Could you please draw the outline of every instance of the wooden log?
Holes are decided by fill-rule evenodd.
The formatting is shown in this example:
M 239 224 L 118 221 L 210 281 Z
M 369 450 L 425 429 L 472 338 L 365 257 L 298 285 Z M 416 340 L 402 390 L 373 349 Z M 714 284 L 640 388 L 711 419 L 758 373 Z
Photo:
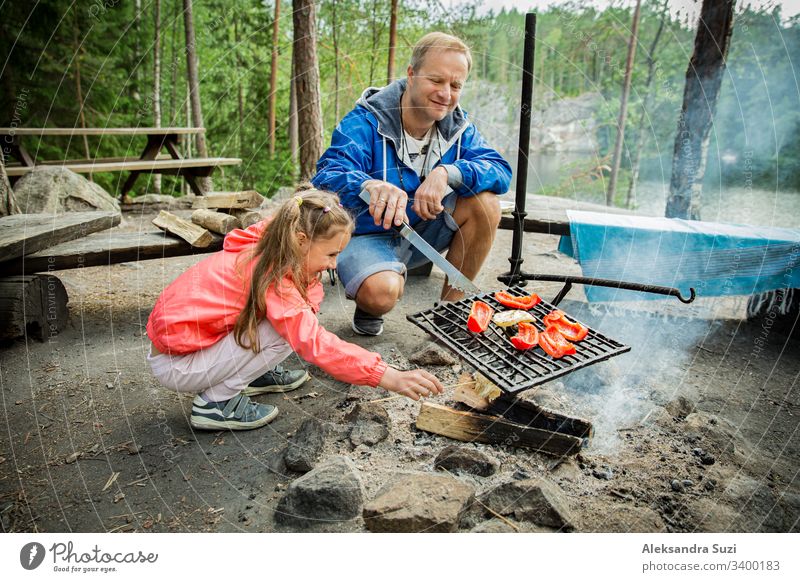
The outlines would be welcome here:
M 0 262 L 31 254 L 59 243 L 76 239 L 92 233 L 110 228 L 120 223 L 121 214 L 117 212 L 95 211 L 91 212 L 80 212 L 55 215 L 49 214 L 18 214 L 0 217 Z
M 108 266 L 114 264 L 214 252 L 222 249 L 223 237 L 213 234 L 214 241 L 206 248 L 196 248 L 182 240 L 167 235 L 159 231 L 143 233 L 121 233 L 105 232 L 93 234 L 78 240 L 60 244 L 26 257 L 0 264 L 0 275 L 33 274 L 39 272 L 99 266 Z
M 50 275 L 31 275 L 29 276 L 14 276 L 0 279 L 0 339 L 8 340 L 23 336 L 27 334 L 42 341 L 54 338 L 66 325 L 68 317 L 68 296 L 64 285 L 57 277 Z
M 240 221 L 237 217 L 227 214 L 205 209 L 198 209 L 193 212 L 191 216 L 191 221 L 196 224 L 216 233 L 224 235 L 235 229 L 243 227 Z
M 497 416 L 462 411 L 429 402 L 423 402 L 416 423 L 418 429 L 466 442 L 481 442 L 489 444 L 500 444 L 526 448 L 557 456 L 574 455 L 581 451 L 583 440 L 575 436 L 553 432 L 514 423 Z
M 152 222 L 157 227 L 184 240 L 194 247 L 203 248 L 208 247 L 213 241 L 213 236 L 208 230 L 166 211 L 162 210 L 159 214 Z
M 255 209 L 243 209 L 233 208 L 226 211 L 231 215 L 237 217 L 241 223 L 242 228 L 246 228 L 262 220 L 268 216 L 268 212 Z
M 255 208 L 260 206 L 264 199 L 257 191 L 251 190 L 252 191 L 234 192 L 212 192 L 196 199 L 193 205 L 193 209 L 221 209 L 238 208 L 242 209 Z
M 500 416 L 509 421 L 523 425 L 549 431 L 572 435 L 581 438 L 590 438 L 593 434 L 593 426 L 590 421 L 578 418 L 570 417 L 542 407 L 535 403 L 509 394 L 503 394 L 491 402 L 476 392 L 468 374 L 464 374 L 459 380 L 459 384 L 452 395 L 454 401 L 464 404 L 471 409 Z

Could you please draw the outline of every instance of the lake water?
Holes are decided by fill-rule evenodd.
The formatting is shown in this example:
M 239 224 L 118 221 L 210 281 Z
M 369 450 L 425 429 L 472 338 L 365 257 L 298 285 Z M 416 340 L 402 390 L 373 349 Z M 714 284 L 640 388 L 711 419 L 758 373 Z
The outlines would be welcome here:
M 776 191 L 745 187 L 718 186 L 704 188 L 700 218 L 705 221 L 792 228 L 800 228 L 800 192 Z M 529 159 L 527 191 L 535 194 L 540 193 L 543 186 L 552 186 L 574 173 L 584 171 L 593 164 L 591 156 L 584 153 L 554 153 L 550 154 L 536 154 Z M 668 184 L 657 181 L 641 181 L 637 190 L 637 213 L 653 216 L 663 216 L 668 192 Z M 580 201 L 599 202 L 596 196 L 584 195 L 578 190 L 569 196 Z M 506 155 L 512 166 L 516 167 L 516 158 Z M 669 179 L 670 168 L 665 168 L 665 180 Z M 512 180 L 512 190 L 516 186 Z

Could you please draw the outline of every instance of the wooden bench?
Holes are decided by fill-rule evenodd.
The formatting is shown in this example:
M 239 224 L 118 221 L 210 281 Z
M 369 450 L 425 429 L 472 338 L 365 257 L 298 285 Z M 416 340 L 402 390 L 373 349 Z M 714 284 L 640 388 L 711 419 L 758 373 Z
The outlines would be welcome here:
M 8 128 L 0 128 L 0 143 L 4 153 L 17 160 L 17 164 L 7 164 L 6 170 L 10 180 L 14 181 L 39 165 L 59 165 L 77 173 L 90 174 L 106 172 L 131 172 L 119 192 L 122 199 L 131 189 L 141 173 L 172 174 L 182 176 L 196 195 L 204 195 L 197 178 L 209 177 L 216 167 L 240 165 L 242 159 L 212 157 L 183 159 L 178 148 L 182 136 L 204 133 L 205 128 Z M 147 144 L 138 159 L 124 158 L 104 158 L 92 160 L 36 161 L 24 147 L 20 139 L 26 136 L 59 136 L 63 137 L 92 136 L 104 137 L 113 136 L 146 136 Z M 166 149 L 169 158 L 161 154 L 162 149 Z

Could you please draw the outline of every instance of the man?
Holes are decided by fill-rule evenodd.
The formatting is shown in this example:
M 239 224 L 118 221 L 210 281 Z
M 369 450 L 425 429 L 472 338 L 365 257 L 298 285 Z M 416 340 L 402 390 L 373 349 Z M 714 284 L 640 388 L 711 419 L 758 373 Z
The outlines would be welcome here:
M 339 257 L 338 272 L 349 298 L 356 300 L 353 330 L 361 335 L 379 335 L 383 329 L 383 315 L 391 310 L 403 294 L 406 271 L 426 264 L 428 260 L 391 228 L 405 220 L 439 251 L 449 249 L 447 259 L 471 280 L 477 275 L 491 247 L 500 218 L 500 210 L 496 195 L 507 192 L 511 177 L 511 166 L 494 150 L 489 147 L 457 103 L 472 64 L 471 51 L 459 38 L 438 32 L 427 34 L 415 45 L 406 77 L 380 89 L 368 88 L 334 131 L 331 145 L 319 160 L 313 186 L 338 193 L 344 206 L 357 216 L 353 239 Z M 464 296 L 445 281 L 440 299 L 452 302 Z M 370 194 L 369 206 L 358 197 L 362 189 Z

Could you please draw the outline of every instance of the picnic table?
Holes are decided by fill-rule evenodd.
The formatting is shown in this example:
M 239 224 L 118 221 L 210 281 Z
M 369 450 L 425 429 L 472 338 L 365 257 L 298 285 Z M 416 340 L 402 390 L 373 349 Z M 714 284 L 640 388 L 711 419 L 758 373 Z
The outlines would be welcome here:
M 205 133 L 205 128 L 168 127 L 164 128 L 144 127 L 126 128 L 17 128 L 0 127 L 0 144 L 4 153 L 17 162 L 6 164 L 6 172 L 12 182 L 39 166 L 58 165 L 77 173 L 88 174 L 125 171 L 130 172 L 121 189 L 120 199 L 130 191 L 141 173 L 181 175 L 196 195 L 204 195 L 197 178 L 209 177 L 215 168 L 241 164 L 242 159 L 214 157 L 183 158 L 178 147 L 183 136 Z M 41 139 L 48 136 L 56 137 L 96 136 L 100 137 L 119 136 L 145 136 L 147 141 L 138 158 L 128 157 L 67 160 L 38 160 L 23 146 L 22 137 L 37 137 Z

